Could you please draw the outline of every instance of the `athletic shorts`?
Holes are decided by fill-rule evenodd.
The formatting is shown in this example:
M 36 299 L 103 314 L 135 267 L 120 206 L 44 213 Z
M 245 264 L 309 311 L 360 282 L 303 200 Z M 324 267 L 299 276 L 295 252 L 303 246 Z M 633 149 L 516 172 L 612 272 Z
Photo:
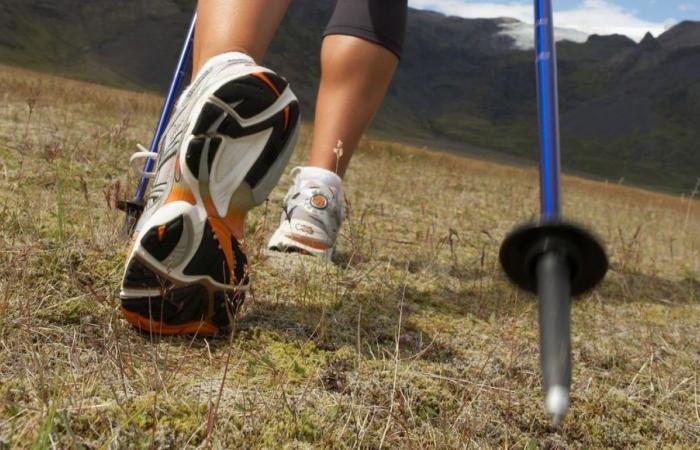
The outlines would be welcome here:
M 325 31 L 323 36 L 334 35 L 348 35 L 358 37 L 383 46 L 401 58 L 406 29 L 407 11 L 407 0 L 337 0 L 334 12 Z

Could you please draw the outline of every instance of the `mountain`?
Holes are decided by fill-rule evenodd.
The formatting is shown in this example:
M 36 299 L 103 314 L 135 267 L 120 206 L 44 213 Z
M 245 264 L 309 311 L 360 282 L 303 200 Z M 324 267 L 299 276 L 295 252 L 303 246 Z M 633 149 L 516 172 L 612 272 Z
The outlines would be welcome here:
M 677 192 L 690 192 L 700 174 L 700 126 L 700 22 L 683 22 L 656 38 L 648 34 L 639 44 L 624 36 L 590 36 L 583 42 L 563 41 L 558 44 L 563 157 L 565 170 Z M 533 56 L 512 33 L 524 27 L 511 19 L 464 19 L 427 11 L 410 10 L 404 57 L 386 100 L 372 127 L 375 134 L 457 152 L 477 153 L 488 157 L 535 160 L 537 156 L 537 128 Z M 0 63 L 18 65 L 131 88 L 165 90 L 194 4 L 193 0 L 60 0 L 4 0 L 0 5 Z M 318 56 L 320 36 L 331 11 L 333 2 L 294 0 L 265 62 L 288 78 L 302 101 L 307 119 L 311 118 L 319 71 Z
M 679 50 L 677 49 L 696 47 L 700 44 L 700 27 L 697 22 L 685 21 L 680 23 L 659 37 L 659 40 L 664 47 L 670 49 Z

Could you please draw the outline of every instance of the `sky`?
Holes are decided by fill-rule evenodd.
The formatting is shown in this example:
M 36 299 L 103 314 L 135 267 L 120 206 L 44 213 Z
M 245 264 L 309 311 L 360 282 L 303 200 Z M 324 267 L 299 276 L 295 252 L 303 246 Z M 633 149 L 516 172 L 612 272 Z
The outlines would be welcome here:
M 684 20 L 700 20 L 700 0 L 553 0 L 556 27 L 573 29 L 590 34 L 624 34 L 638 41 L 648 32 L 657 36 L 674 24 Z M 470 18 L 512 17 L 527 23 L 533 23 L 533 1 L 512 0 L 409 0 L 409 5 L 415 8 L 433 10 L 447 14 Z

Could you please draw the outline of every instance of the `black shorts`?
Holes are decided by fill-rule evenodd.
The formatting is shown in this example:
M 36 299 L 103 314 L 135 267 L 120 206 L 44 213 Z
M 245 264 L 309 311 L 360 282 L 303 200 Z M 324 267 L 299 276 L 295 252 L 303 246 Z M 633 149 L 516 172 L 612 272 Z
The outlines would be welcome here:
M 402 52 L 405 35 L 407 12 L 407 0 L 337 0 L 334 12 L 324 33 L 324 36 L 333 35 L 348 35 L 358 37 L 376 43 L 390 50 L 400 58 Z

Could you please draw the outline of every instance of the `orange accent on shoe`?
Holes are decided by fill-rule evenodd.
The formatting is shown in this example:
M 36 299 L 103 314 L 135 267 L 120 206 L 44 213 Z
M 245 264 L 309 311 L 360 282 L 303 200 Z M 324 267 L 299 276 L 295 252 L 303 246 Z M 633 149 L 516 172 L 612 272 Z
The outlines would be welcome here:
M 233 254 L 232 243 L 232 237 L 231 232 L 227 226 L 221 218 L 210 216 L 208 219 L 210 224 L 219 244 L 220 248 L 224 254 L 229 271 L 229 276 L 232 283 L 236 283 L 234 270 L 236 262 Z
M 219 328 L 215 325 L 206 321 L 193 322 L 177 325 L 171 325 L 144 317 L 139 314 L 121 307 L 121 311 L 127 321 L 135 327 L 145 332 L 152 332 L 163 335 L 177 335 L 196 334 L 202 336 L 213 336 L 219 334 Z
M 166 204 L 177 201 L 184 201 L 193 205 L 196 205 L 196 200 L 192 192 L 189 188 L 176 184 L 172 188 L 167 198 L 163 204 Z
M 166 229 L 166 225 L 162 225 L 157 227 L 157 237 L 158 241 L 162 241 L 165 235 Z
M 230 278 L 233 284 L 241 280 L 235 280 L 235 268 L 236 260 L 233 254 L 232 245 L 232 239 L 237 239 L 242 242 L 244 235 L 244 224 L 245 214 L 237 211 L 231 208 L 225 217 L 220 217 L 211 197 L 207 196 L 203 200 L 208 217 L 209 222 L 223 252 L 230 272 Z
M 325 196 L 321 195 L 322 194 L 313 195 L 310 201 L 312 205 L 313 206 L 318 209 L 325 209 L 328 205 L 328 201 Z
M 176 182 L 179 182 L 181 179 L 181 174 L 182 176 L 181 169 L 180 160 L 181 159 L 177 158 L 175 160 L 175 169 L 174 178 Z
M 253 73 L 252 75 L 266 83 L 277 96 L 279 97 L 281 94 L 277 88 L 267 76 L 265 73 L 259 72 L 257 73 Z
M 243 241 L 245 234 L 245 213 L 234 209 L 235 208 L 230 208 L 227 215 L 222 219 L 231 232 L 235 238 L 239 240 L 239 242 Z
M 328 250 L 329 246 L 325 243 L 310 239 L 294 235 L 289 234 L 285 236 L 289 239 L 317 250 Z
M 219 217 L 219 215 L 215 205 L 213 202 L 212 198 L 209 196 L 205 196 L 203 199 L 204 206 L 208 216 L 211 217 Z
M 258 73 L 253 73 L 252 75 L 261 80 L 270 87 L 273 92 L 278 96 L 278 97 L 282 95 L 278 89 L 265 73 L 260 72 Z M 284 126 L 285 130 L 288 128 L 290 117 L 290 110 L 288 105 L 284 110 L 285 124 Z
M 240 241 L 244 240 L 245 231 L 244 233 L 245 217 L 245 213 L 237 210 L 232 207 L 230 207 L 226 216 L 222 217 L 219 214 L 210 196 L 203 199 L 207 215 L 211 218 L 221 219 L 233 236 Z

